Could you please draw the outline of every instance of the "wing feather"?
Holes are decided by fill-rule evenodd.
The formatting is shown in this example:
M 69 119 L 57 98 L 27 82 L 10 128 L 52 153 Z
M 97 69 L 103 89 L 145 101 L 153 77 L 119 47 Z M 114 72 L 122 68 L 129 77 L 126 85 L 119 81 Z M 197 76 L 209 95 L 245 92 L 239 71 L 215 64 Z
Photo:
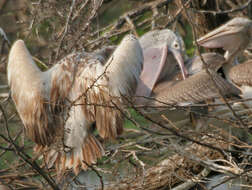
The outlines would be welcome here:
M 93 53 L 75 53 L 68 56 L 46 72 L 39 71 L 33 62 L 29 53 L 23 43 L 21 48 L 23 52 L 22 58 L 32 66 L 23 69 L 24 72 L 17 76 L 18 70 L 16 65 L 9 64 L 9 83 L 11 87 L 13 98 L 23 122 L 28 132 L 28 136 L 38 144 L 34 150 L 38 154 L 44 153 L 44 158 L 49 167 L 55 166 L 58 175 L 64 173 L 65 169 L 73 169 L 76 175 L 81 169 L 88 169 L 85 163 L 90 164 L 95 163 L 104 153 L 101 143 L 91 134 L 91 127 L 95 122 L 99 133 L 104 138 L 115 137 L 122 132 L 123 118 L 120 110 L 115 109 L 114 105 L 121 107 L 124 95 L 128 97 L 134 93 L 142 67 L 142 51 L 137 39 L 131 35 L 126 37 L 115 51 L 110 59 L 105 63 L 107 55 L 114 48 L 110 48 Z M 21 82 L 14 77 L 20 77 L 25 74 L 25 70 L 29 77 Z M 9 61 L 12 64 L 14 55 L 11 54 Z M 26 91 L 22 91 L 25 87 Z
M 114 138 L 123 131 L 122 125 L 123 123 L 123 119 L 121 111 L 116 108 L 115 105 L 121 109 L 122 107 L 124 96 L 129 97 L 128 98 L 134 94 L 139 76 L 142 68 L 143 57 L 142 50 L 138 41 L 134 36 L 128 35 L 122 41 L 105 65 L 97 64 L 91 65 L 85 69 L 85 71 L 81 77 L 82 80 L 79 81 L 79 87 L 84 95 L 81 101 L 84 106 L 82 106 L 83 113 L 89 121 L 96 121 L 96 126 L 101 137 L 106 138 Z
M 49 106 L 49 97 L 48 93 L 50 89 L 48 88 L 47 81 L 44 81 L 43 74 L 36 65 L 32 59 L 32 57 L 26 47 L 22 40 L 19 40 L 14 43 L 12 47 L 9 55 L 8 66 L 8 83 L 10 87 L 12 98 L 16 106 L 17 110 L 24 125 L 27 136 L 31 139 L 38 144 L 43 145 L 49 145 L 53 140 L 56 129 L 54 125 L 52 125 L 52 119 L 50 113 Z
M 248 85 L 248 86 L 252 86 L 252 60 L 249 60 L 244 63 L 233 66 L 230 70 L 228 74 L 229 77 L 233 83 L 239 86 Z
M 170 104 L 177 104 L 189 102 L 191 103 L 195 103 L 203 101 L 209 99 L 213 98 L 217 98 L 219 97 L 219 93 L 210 77 L 206 72 L 207 71 L 202 71 L 198 73 L 183 81 L 182 81 L 171 87 L 168 90 L 164 91 L 154 91 L 155 95 L 154 97 L 160 101 L 163 102 Z M 230 83 L 214 72 L 211 73 L 216 84 L 221 91 L 222 95 L 237 95 L 241 93 L 239 89 L 234 86 Z M 158 104 L 160 103 L 155 103 Z

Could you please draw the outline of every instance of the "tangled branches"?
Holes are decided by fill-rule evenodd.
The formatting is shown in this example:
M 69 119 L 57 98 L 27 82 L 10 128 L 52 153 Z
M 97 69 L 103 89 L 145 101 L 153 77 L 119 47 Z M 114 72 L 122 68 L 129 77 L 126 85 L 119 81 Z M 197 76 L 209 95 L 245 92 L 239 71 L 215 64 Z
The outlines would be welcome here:
M 59 182 L 55 182 L 55 169 L 48 169 L 40 159 L 31 156 L 33 144 L 24 138 L 21 121 L 16 112 L 11 101 L 8 97 L 8 89 L 6 85 L 5 74 L 1 74 L 0 79 L 1 83 L 0 122 L 0 183 L 16 189 L 20 188 L 55 189 L 75 187 L 86 188 L 92 187 L 104 189 L 154 189 L 167 187 L 176 189 L 185 189 L 197 184 L 204 186 L 209 174 L 223 173 L 228 176 L 226 180 L 220 181 L 219 185 L 235 178 L 243 178 L 244 185 L 251 185 L 251 182 L 245 182 L 251 178 L 251 145 L 243 138 L 244 130 L 248 134 L 251 123 L 251 110 L 241 111 L 233 110 L 235 114 L 211 115 L 203 115 L 204 120 L 209 122 L 206 127 L 199 131 L 192 128 L 188 118 L 183 121 L 174 122 L 164 114 L 160 117 L 146 114 L 138 107 L 128 100 L 128 104 L 122 109 L 112 102 L 113 108 L 121 111 L 127 120 L 125 124 L 125 133 L 113 143 L 106 142 L 106 156 L 95 165 L 89 166 L 92 171 L 84 173 L 77 177 L 73 177 L 71 173 L 67 175 Z M 140 2 L 127 1 L 132 5 L 129 9 L 124 3 L 118 4 L 114 1 L 90 0 L 83 1 L 73 0 L 68 2 L 56 1 L 39 1 L 35 3 L 30 3 L 24 0 L 27 6 L 21 6 L 17 3 L 17 10 L 13 7 L 9 10 L 7 1 L 0 5 L 0 16 L 4 17 L 7 12 L 11 12 L 19 20 L 12 20 L 12 25 L 18 24 L 12 31 L 3 28 L 6 34 L 1 50 L 1 71 L 5 71 L 7 60 L 8 48 L 6 41 L 8 36 L 11 42 L 18 38 L 25 38 L 34 49 L 35 57 L 41 62 L 40 66 L 45 69 L 49 65 L 53 64 L 67 54 L 75 50 L 93 50 L 104 45 L 117 44 L 125 33 L 133 33 L 140 36 L 145 32 L 152 29 L 160 29 L 168 27 L 175 28 L 182 34 L 186 42 L 188 52 L 192 54 L 193 49 L 191 29 L 195 30 L 194 35 L 201 35 L 230 18 L 239 15 L 251 16 L 251 1 L 202 1 L 192 0 L 183 1 L 161 0 L 144 0 Z M 103 19 L 109 14 L 115 15 L 116 13 L 112 11 L 113 3 L 118 7 L 125 6 L 120 15 L 110 21 Z M 82 179 L 90 175 L 95 175 L 95 180 L 89 183 Z M 206 107 L 217 106 L 225 107 L 225 103 L 217 105 L 205 104 Z M 194 112 L 190 107 L 174 108 Z M 251 135 L 247 138 L 251 139 Z

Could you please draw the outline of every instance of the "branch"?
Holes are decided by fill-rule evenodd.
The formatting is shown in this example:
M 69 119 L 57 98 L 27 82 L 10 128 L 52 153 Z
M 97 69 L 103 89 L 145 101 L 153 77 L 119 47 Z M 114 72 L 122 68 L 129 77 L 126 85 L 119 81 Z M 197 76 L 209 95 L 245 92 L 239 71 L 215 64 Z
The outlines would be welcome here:
M 58 58 L 59 52 L 62 45 L 62 43 L 67 33 L 69 28 L 69 23 L 71 15 L 72 17 L 73 9 L 75 5 L 76 0 L 72 0 L 72 2 L 69 13 L 67 17 L 66 24 L 65 22 L 64 32 L 60 40 L 56 53 L 56 59 Z
M 4 136 L 0 134 L 1 137 L 7 142 L 13 145 L 14 149 L 18 156 L 22 159 L 28 164 L 42 176 L 54 190 L 60 190 L 58 186 L 55 184 L 54 180 L 43 171 L 38 165 L 35 161 L 31 161 L 30 155 L 29 157 L 16 143 L 15 143 L 10 135 L 10 134 L 7 121 L 8 121 L 6 114 L 4 110 L 4 109 L 0 103 L 0 109 L 4 117 L 4 119 L 5 125 L 4 125 L 7 132 L 7 137 Z
M 4 39 L 8 44 L 9 47 L 11 44 L 6 34 L 2 28 L 0 26 L 0 35 L 3 36 Z
M 198 13 L 202 13 L 206 14 L 209 13 L 214 15 L 221 14 L 225 14 L 238 12 L 243 10 L 247 8 L 252 2 L 252 0 L 248 0 L 248 2 L 241 6 L 237 8 L 229 10 L 221 11 L 215 11 L 203 10 L 199 10 L 192 8 L 191 10 Z
M 110 183 L 105 186 L 105 190 L 125 190 L 130 189 L 147 190 L 151 190 L 160 189 L 166 187 L 173 187 L 174 185 L 184 181 L 186 186 L 191 185 L 196 182 L 205 177 L 209 172 L 205 169 L 200 168 L 198 162 L 193 162 L 185 156 L 183 156 L 176 154 L 172 156 L 165 159 L 155 166 L 151 167 L 145 171 L 144 176 L 139 176 L 135 179 L 127 178 L 118 182 L 114 184 Z M 203 160 L 209 160 L 220 159 L 224 157 L 216 151 L 211 150 L 211 149 L 203 147 L 194 143 L 189 146 L 185 148 L 185 151 L 190 154 L 197 154 L 197 156 Z M 228 148 L 228 144 L 222 141 L 217 141 L 210 138 L 204 137 L 200 139 L 203 143 L 210 142 L 217 145 Z M 197 173 L 198 171 L 198 175 L 194 176 L 189 173 Z
M 220 97 L 230 110 L 235 118 L 238 120 L 245 130 L 249 133 L 248 131 L 248 127 L 236 113 L 232 108 L 231 106 L 221 92 L 221 91 L 217 85 L 207 66 L 207 64 L 204 60 L 202 55 L 201 54 L 199 45 L 197 41 L 197 36 L 194 23 L 192 20 L 191 16 L 189 15 L 185 6 L 183 2 L 183 0 L 180 0 L 182 6 L 184 10 L 188 20 L 192 28 L 193 32 L 194 41 L 201 60 L 204 65 L 205 69 L 207 73 L 210 77 L 213 82 L 214 85 L 218 92 Z

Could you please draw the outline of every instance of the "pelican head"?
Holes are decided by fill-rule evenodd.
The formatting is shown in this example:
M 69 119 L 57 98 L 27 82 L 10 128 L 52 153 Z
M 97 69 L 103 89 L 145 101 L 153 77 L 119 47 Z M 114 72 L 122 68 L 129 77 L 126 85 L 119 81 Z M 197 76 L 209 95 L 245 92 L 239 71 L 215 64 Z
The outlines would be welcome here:
M 252 38 L 252 21 L 249 19 L 241 17 L 236 17 L 229 21 L 225 24 L 210 32 L 204 36 L 197 40 L 199 45 L 200 45 L 207 48 L 222 48 L 226 50 L 227 52 L 226 58 L 232 58 L 234 57 L 244 50 L 249 44 Z
M 169 75 L 173 72 L 176 67 L 176 63 L 178 64 L 181 70 L 183 78 L 186 79 L 187 72 L 184 66 L 184 60 L 183 56 L 185 51 L 184 44 L 182 39 L 179 35 L 168 29 L 162 30 L 155 30 L 147 33 L 140 38 L 140 43 L 143 50 L 144 60 L 143 70 L 140 77 L 140 82 L 139 82 L 136 94 L 138 96 L 150 96 L 151 93 L 156 83 L 163 79 L 165 76 Z

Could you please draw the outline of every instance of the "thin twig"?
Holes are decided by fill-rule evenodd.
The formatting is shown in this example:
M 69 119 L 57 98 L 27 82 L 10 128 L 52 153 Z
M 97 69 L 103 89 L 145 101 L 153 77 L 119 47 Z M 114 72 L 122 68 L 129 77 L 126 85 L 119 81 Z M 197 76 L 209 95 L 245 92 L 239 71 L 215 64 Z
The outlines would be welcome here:
M 238 12 L 243 10 L 247 8 L 252 2 L 252 0 L 249 0 L 248 2 L 241 6 L 237 8 L 229 10 L 220 11 L 216 11 L 202 10 L 198 10 L 194 8 L 190 9 L 195 12 L 209 14 L 209 13 L 214 15 L 221 14 L 226 14 Z
M 123 17 L 125 17 L 125 19 L 129 25 L 135 36 L 139 37 L 139 36 L 137 32 L 134 24 L 127 14 Z
M 8 44 L 10 47 L 11 44 L 6 34 L 2 28 L 0 26 L 0 35 L 2 35 L 4 39 Z
M 195 44 L 201 60 L 204 65 L 205 69 L 207 73 L 210 77 L 213 82 L 214 85 L 217 90 L 219 95 L 223 101 L 227 106 L 229 108 L 233 115 L 240 123 L 243 127 L 245 129 L 248 131 L 248 127 L 236 113 L 232 108 L 231 106 L 223 95 L 221 91 L 215 81 L 207 66 L 207 64 L 203 58 L 203 56 L 201 54 L 199 45 L 197 41 L 197 36 L 194 23 L 192 20 L 191 16 L 189 15 L 185 6 L 183 2 L 183 0 L 180 0 L 181 4 L 184 10 L 186 15 L 189 22 L 192 27 L 193 35 Z
M 224 151 L 225 152 L 234 153 L 242 153 L 244 155 L 252 155 L 249 153 L 247 153 L 243 151 L 233 150 L 223 149 L 216 147 L 212 146 L 211 144 L 203 143 L 199 141 L 187 136 L 180 133 L 174 129 L 172 128 L 170 128 L 164 125 L 160 122 L 154 120 L 148 116 L 144 114 L 138 109 L 137 109 L 133 103 L 134 102 L 129 101 L 128 99 L 124 97 L 132 107 L 138 114 L 142 116 L 147 120 L 153 123 L 162 128 L 167 130 L 173 134 L 174 135 L 181 138 L 192 142 L 206 147 L 217 151 L 223 155 L 225 155 Z
M 101 184 L 101 189 L 104 190 L 104 184 L 102 175 L 91 165 L 86 162 L 87 161 L 82 160 L 83 162 L 84 163 L 93 171 L 95 172 L 99 179 Z
M 64 29 L 64 33 L 63 33 L 58 46 L 56 53 L 56 59 L 58 58 L 60 49 L 62 45 L 64 39 L 67 33 L 69 28 L 69 23 L 71 15 L 72 17 L 73 9 L 75 5 L 76 0 L 72 0 L 72 2 L 69 13 L 67 17 L 67 18 Z
M 75 21 L 77 19 L 75 18 L 79 18 L 78 17 L 83 9 L 84 9 L 89 1 L 90 0 L 85 0 L 81 6 L 75 13 L 72 18 L 72 21 Z
M 5 141 L 12 144 L 15 150 L 15 151 L 20 157 L 22 159 L 28 164 L 42 176 L 54 190 L 60 190 L 58 186 L 55 183 L 53 179 L 42 170 L 35 161 L 31 161 L 30 155 L 29 157 L 16 143 L 15 143 L 10 134 L 10 133 L 7 121 L 8 121 L 6 114 L 4 110 L 4 109 L 0 103 L 0 109 L 3 115 L 5 123 L 5 125 L 4 125 L 7 132 L 7 137 L 1 134 L 0 135 Z
M 208 176 L 211 171 L 211 170 L 205 168 L 199 173 L 201 174 L 198 174 L 195 178 L 198 180 L 193 179 L 192 181 L 191 179 L 171 189 L 172 190 L 183 190 L 192 188 L 197 182 L 198 181 L 199 181 L 207 176 Z

